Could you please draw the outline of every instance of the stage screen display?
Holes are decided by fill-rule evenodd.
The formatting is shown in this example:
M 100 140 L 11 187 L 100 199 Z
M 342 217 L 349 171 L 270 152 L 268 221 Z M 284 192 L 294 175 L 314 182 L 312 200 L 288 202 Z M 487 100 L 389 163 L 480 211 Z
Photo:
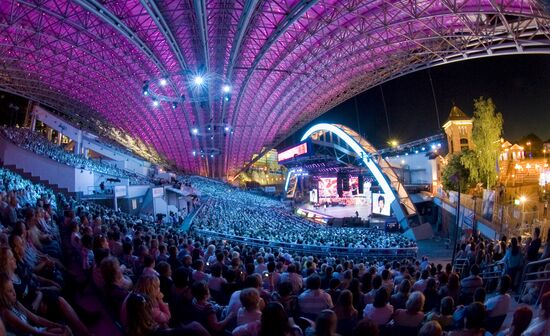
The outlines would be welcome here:
M 337 190 L 337 177 L 329 177 L 327 178 L 319 178 L 318 186 L 319 192 L 319 198 L 339 198 Z M 350 177 L 349 181 L 350 189 L 349 191 L 343 191 L 342 198 L 348 198 L 360 195 L 359 194 L 359 187 L 358 189 L 359 184 L 358 177 Z
M 383 215 L 386 216 L 390 216 L 391 214 L 390 204 L 386 201 L 387 197 L 382 193 L 373 193 L 372 196 L 372 203 L 373 207 L 372 212 L 375 214 Z
M 278 153 L 278 161 L 279 163 L 293 158 L 299 156 L 303 155 L 308 153 L 308 147 L 307 143 L 303 143 L 301 144 L 293 147 L 282 152 Z

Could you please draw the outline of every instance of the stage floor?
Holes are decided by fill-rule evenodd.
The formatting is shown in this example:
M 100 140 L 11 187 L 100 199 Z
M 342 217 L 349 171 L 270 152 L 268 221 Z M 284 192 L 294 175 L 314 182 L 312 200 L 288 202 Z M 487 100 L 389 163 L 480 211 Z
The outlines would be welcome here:
M 316 208 L 311 203 L 299 205 L 299 208 L 310 210 L 318 213 L 330 216 L 335 218 L 354 217 L 356 216 L 356 210 L 359 214 L 359 217 L 366 220 L 371 213 L 370 205 L 353 206 L 349 205 L 345 207 L 337 206 L 330 206 L 325 209 L 323 206 Z

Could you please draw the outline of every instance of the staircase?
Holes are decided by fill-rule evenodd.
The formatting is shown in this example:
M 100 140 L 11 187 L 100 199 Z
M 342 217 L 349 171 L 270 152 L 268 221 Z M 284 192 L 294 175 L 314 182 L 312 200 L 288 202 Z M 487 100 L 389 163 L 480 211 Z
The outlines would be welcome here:
M 42 180 L 40 177 L 32 175 L 32 174 L 22 169 L 10 164 L 6 165 L 2 162 L 0 162 L 0 165 L 4 168 L 18 174 L 34 183 L 41 184 L 53 190 L 55 194 L 61 193 L 65 195 L 77 198 L 79 197 L 79 193 L 71 192 L 66 188 L 60 187 L 56 184 L 51 183 L 46 180 Z

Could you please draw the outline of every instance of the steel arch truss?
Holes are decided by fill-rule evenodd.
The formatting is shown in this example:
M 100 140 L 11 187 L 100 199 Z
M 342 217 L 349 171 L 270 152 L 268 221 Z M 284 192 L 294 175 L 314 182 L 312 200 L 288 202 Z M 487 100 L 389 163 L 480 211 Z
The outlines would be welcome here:
M 519 53 L 548 53 L 550 49 L 550 19 L 537 5 L 535 0 L 195 0 L 49 0 L 5 0 L 0 2 L 0 89 L 19 94 L 56 109 L 82 124 L 93 128 L 99 123 L 121 129 L 145 142 L 186 171 L 220 176 L 235 174 L 253 154 L 275 145 L 309 121 L 349 98 L 385 81 L 424 68 L 472 58 Z M 175 108 L 166 103 L 155 109 L 140 91 L 145 80 L 180 71 L 198 71 L 202 69 L 224 76 L 233 84 L 230 100 L 212 99 L 205 104 L 185 103 Z M 190 129 L 208 124 L 231 124 L 233 132 L 232 136 L 194 137 Z M 195 156 L 191 154 L 204 148 L 217 148 L 222 153 L 214 158 Z M 166 95 L 183 94 L 180 83 L 174 80 L 166 88 Z
M 420 225 L 417 211 L 408 194 L 398 177 L 391 166 L 377 151 L 370 143 L 356 132 L 345 126 L 337 124 L 329 124 L 321 123 L 315 125 L 308 129 L 302 137 L 300 141 L 304 141 L 311 137 L 316 139 L 322 143 L 329 145 L 339 139 L 343 141 L 349 150 L 344 150 L 347 155 L 350 151 L 360 158 L 361 163 L 365 165 L 377 181 L 386 198 L 387 202 L 390 203 L 395 216 L 402 228 L 408 229 L 410 220 Z

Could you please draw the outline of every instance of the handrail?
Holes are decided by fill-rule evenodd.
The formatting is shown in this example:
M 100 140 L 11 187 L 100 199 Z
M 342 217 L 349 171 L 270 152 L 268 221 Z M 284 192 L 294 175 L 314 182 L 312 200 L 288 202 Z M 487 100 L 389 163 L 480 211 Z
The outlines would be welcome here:
M 541 298 L 544 291 L 543 290 L 546 285 L 550 286 L 550 269 L 548 270 L 546 269 L 550 262 L 550 258 L 539 260 L 528 263 L 524 268 L 522 275 L 521 282 L 521 288 L 519 292 L 519 300 L 531 290 L 535 286 L 539 286 L 537 298 L 534 304 L 538 304 Z M 545 268 L 541 269 L 542 265 Z
M 373 257 L 400 258 L 407 258 L 409 257 L 416 258 L 418 253 L 418 247 L 404 248 L 354 248 L 331 246 L 322 246 L 271 241 L 248 237 L 237 236 L 205 230 L 194 230 L 198 233 L 214 238 L 224 239 L 239 243 L 243 243 L 249 245 L 255 245 L 261 247 L 269 246 L 270 247 L 278 247 L 290 251 L 306 251 L 311 253 L 343 255 L 362 257 L 368 256 Z

